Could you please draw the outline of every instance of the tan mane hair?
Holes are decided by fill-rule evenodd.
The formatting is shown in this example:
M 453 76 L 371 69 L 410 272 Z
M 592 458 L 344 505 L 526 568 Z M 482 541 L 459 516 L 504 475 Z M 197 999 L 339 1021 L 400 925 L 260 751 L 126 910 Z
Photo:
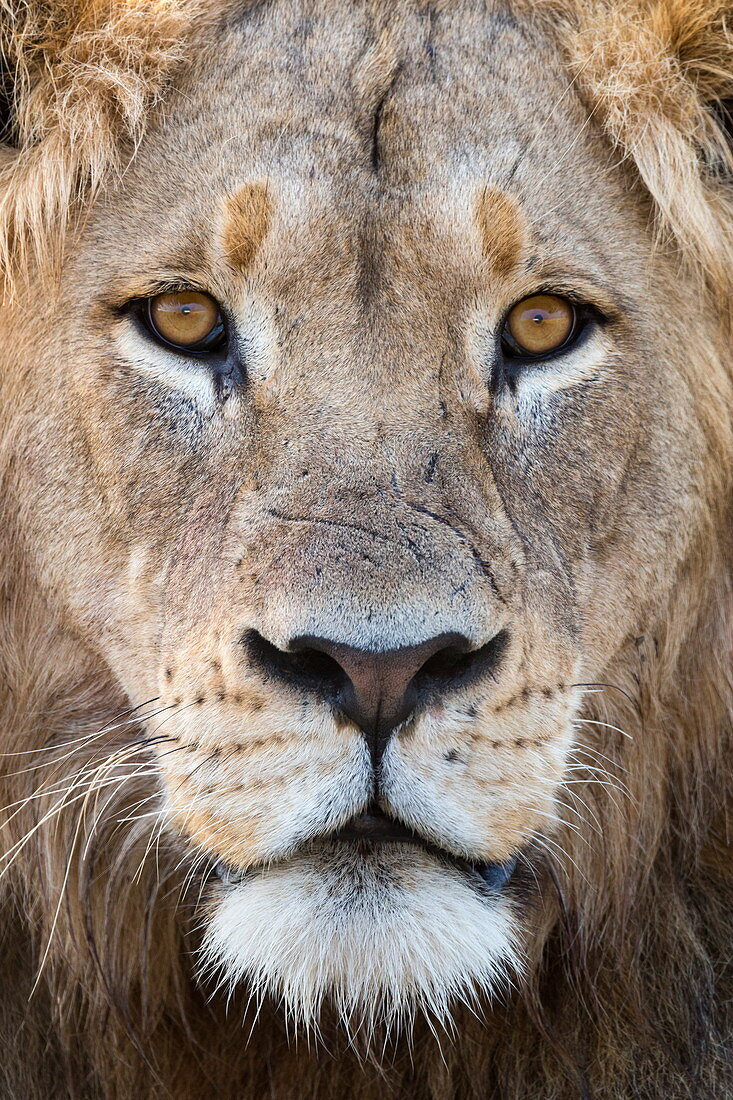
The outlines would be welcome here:
M 48 3 L 28 3 L 3 0 L 0 4 L 0 52 L 5 90 L 6 119 L 0 149 L 0 271 L 6 274 L 29 259 L 48 260 L 48 248 L 61 243 L 69 214 L 77 204 L 92 199 L 110 173 L 123 167 L 125 148 L 129 157 L 142 133 L 149 111 L 161 94 L 173 66 L 182 59 L 186 34 L 200 10 L 196 0 L 137 0 L 117 2 L 94 0 L 54 0 Z
M 733 166 L 726 102 L 733 94 L 733 39 L 729 5 L 708 0 L 583 0 L 539 0 L 538 8 L 546 7 L 567 55 L 571 74 L 586 96 L 591 117 L 629 160 L 654 201 L 661 238 L 674 240 L 685 258 L 697 264 L 724 301 L 730 297 L 733 264 L 733 206 L 727 181 Z
M 650 631 L 632 642 L 599 684 L 589 684 L 582 719 L 587 755 L 575 758 L 589 826 L 564 837 L 567 858 L 550 859 L 533 976 L 524 994 L 495 1007 L 490 1032 L 468 1012 L 457 1020 L 458 1043 L 418 1023 L 412 1053 L 398 1042 L 385 1057 L 352 1050 L 324 1024 L 326 1051 L 290 1044 L 285 1023 L 266 1005 L 256 1018 L 244 992 L 227 1008 L 198 989 L 194 979 L 195 871 L 173 843 L 153 831 L 155 796 L 141 725 L 95 656 L 52 615 L 24 565 L 15 518 L 22 509 L 22 417 L 34 416 L 6 381 L 0 452 L 0 719 L 2 723 L 0 900 L 5 928 L 0 1043 L 10 1051 L 0 1081 L 25 1081 L 24 1100 L 61 1096 L 249 1097 L 443 1100 L 468 1096 L 625 1097 L 632 1051 L 641 1096 L 727 1096 L 733 1089 L 733 1069 L 728 1058 L 733 972 L 713 973 L 733 941 L 733 877 L 728 849 L 733 713 L 733 513 L 731 494 L 731 376 L 705 379 L 707 429 L 718 465 L 704 529 L 666 608 L 649 609 Z M 6 80 L 8 120 L 0 153 L 0 273 L 8 277 L 60 250 L 71 216 L 102 191 L 108 176 L 123 167 L 185 49 L 199 6 L 187 0 L 0 0 L 0 48 Z M 728 25 L 729 4 L 696 0 L 520 0 L 562 41 L 570 76 L 586 98 L 590 126 L 601 127 L 627 164 L 630 180 L 658 222 L 660 243 L 701 273 L 709 310 L 719 310 L 722 331 L 729 332 L 733 263 L 733 165 L 725 101 L 733 92 L 733 35 Z

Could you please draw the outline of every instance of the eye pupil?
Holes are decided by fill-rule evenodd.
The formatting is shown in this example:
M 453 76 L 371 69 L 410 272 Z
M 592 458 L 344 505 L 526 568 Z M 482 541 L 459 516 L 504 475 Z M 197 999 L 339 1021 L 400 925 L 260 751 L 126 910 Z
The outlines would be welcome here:
M 571 302 L 559 296 L 549 295 L 535 295 L 520 301 L 510 310 L 504 327 L 503 338 L 505 353 L 510 356 L 529 358 L 542 358 L 561 348 L 570 340 L 576 329 L 576 311 Z

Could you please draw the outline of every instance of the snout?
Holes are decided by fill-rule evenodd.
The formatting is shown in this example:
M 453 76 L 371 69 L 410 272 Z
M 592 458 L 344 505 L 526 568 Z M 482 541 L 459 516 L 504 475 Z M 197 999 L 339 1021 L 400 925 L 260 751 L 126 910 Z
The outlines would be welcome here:
M 161 678 L 163 702 L 173 709 L 165 724 L 177 747 L 160 755 L 175 826 L 214 858 L 238 870 L 268 866 L 338 833 L 365 812 L 382 814 L 441 852 L 475 865 L 507 862 L 554 812 L 555 793 L 564 770 L 574 701 L 564 640 L 541 637 L 523 609 L 519 568 L 500 538 L 458 518 L 446 503 L 407 504 L 364 503 L 358 520 L 340 512 L 348 495 L 336 493 L 333 513 L 321 515 L 322 503 L 254 502 L 251 511 L 233 518 L 223 559 L 229 570 L 229 587 L 211 595 L 208 628 L 178 629 Z

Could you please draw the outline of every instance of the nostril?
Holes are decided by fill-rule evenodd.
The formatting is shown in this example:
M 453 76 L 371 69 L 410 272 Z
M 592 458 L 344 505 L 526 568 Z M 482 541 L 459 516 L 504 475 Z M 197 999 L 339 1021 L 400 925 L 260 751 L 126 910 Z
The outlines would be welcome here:
M 462 634 L 446 633 L 412 646 L 380 651 L 363 650 L 327 638 L 305 635 L 290 638 L 286 649 L 281 649 L 254 630 L 248 630 L 241 639 L 251 665 L 265 675 L 313 694 L 353 721 L 365 735 L 376 770 L 393 731 L 422 705 L 496 673 L 509 642 L 508 630 L 502 630 L 479 649 L 472 649 L 470 640 Z
M 250 662 L 266 675 L 286 681 L 305 690 L 323 695 L 338 695 L 348 683 L 348 677 L 338 662 L 322 651 L 304 645 L 289 651 L 280 649 L 254 630 L 248 630 L 242 637 L 241 641 Z
M 452 644 L 433 654 L 422 666 L 416 674 L 410 686 L 413 692 L 421 695 L 433 692 L 443 693 L 452 689 L 467 685 L 484 676 L 495 676 L 507 648 L 509 639 L 508 631 L 502 629 L 489 642 L 477 649 L 469 649 L 468 645 Z

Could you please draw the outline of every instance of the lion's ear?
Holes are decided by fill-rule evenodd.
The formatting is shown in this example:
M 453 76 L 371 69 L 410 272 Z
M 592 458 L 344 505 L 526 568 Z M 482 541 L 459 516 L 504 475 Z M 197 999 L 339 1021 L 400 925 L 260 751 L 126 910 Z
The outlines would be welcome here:
M 702 267 L 710 284 L 729 297 L 733 272 L 733 113 L 733 6 L 714 0 L 557 0 L 546 0 L 563 28 L 562 35 L 575 79 L 584 92 L 592 114 L 613 141 L 634 162 L 642 180 L 656 203 L 661 231 L 671 234 L 684 255 Z
M 199 6 L 191 0 L 0 0 L 0 279 L 8 277 L 31 257 L 48 260 L 52 242 L 60 242 L 71 210 L 98 188 L 109 172 L 120 165 L 123 152 L 139 138 L 148 111 L 181 53 L 184 39 Z

